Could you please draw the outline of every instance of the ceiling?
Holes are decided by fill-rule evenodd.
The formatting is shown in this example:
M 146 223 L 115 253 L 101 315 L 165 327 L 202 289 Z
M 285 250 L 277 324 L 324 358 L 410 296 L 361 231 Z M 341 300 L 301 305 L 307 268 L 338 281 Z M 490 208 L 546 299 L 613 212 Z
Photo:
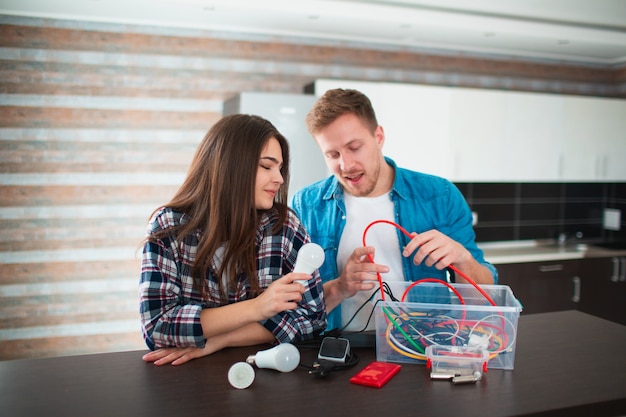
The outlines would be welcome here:
M 357 0 L 353 1 L 335 0 L 0 0 L 0 14 L 183 28 L 188 28 L 278 37 L 295 40 L 301 36 L 311 43 L 315 39 L 333 42 L 379 44 L 394 48 L 414 48 L 436 52 L 482 54 L 544 60 L 553 60 L 604 66 L 620 66 L 626 63 L 626 0 Z

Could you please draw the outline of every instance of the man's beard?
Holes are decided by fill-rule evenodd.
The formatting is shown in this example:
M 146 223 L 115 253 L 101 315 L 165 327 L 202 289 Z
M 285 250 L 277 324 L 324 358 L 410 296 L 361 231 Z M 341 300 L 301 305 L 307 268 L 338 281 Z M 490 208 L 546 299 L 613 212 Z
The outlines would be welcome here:
M 347 180 L 343 176 L 341 177 L 344 189 L 346 189 L 353 195 L 357 197 L 367 197 L 371 195 L 375 190 L 380 171 L 380 167 L 377 167 L 374 171 L 373 175 L 369 175 L 365 172 L 363 172 L 363 175 L 359 184 L 355 185 L 351 183 Z

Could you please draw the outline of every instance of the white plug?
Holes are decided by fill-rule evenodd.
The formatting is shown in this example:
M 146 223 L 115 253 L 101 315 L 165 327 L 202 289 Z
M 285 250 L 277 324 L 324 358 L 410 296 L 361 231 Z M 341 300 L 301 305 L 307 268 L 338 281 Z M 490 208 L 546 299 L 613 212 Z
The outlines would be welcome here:
M 486 335 L 471 334 L 468 341 L 467 346 L 482 349 L 487 349 L 489 345 L 489 336 L 485 334 Z

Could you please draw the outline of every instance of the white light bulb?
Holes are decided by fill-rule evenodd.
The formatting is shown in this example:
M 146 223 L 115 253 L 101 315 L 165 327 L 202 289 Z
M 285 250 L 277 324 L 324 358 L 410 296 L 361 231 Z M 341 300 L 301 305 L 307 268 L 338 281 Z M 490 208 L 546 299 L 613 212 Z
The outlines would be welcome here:
M 237 362 L 230 367 L 228 374 L 228 379 L 230 384 L 235 388 L 240 389 L 244 389 L 250 386 L 253 382 L 255 378 L 255 373 L 253 367 L 249 364 L 245 362 Z
M 295 272 L 311 274 L 323 264 L 325 257 L 323 249 L 318 245 L 314 243 L 307 243 L 301 247 L 298 253 L 295 265 L 293 272 Z M 297 282 L 306 287 L 306 280 L 298 280 Z
M 299 365 L 300 359 L 300 352 L 294 345 L 287 343 L 282 343 L 274 347 L 266 350 L 259 351 L 254 355 L 248 356 L 246 363 L 255 365 L 259 368 L 275 369 L 281 372 L 291 372 Z

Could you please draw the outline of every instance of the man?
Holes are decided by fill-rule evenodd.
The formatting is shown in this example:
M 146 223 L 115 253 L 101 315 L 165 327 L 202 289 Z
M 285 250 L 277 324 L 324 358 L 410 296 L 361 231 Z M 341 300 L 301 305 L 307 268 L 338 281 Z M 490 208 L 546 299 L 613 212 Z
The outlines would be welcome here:
M 383 155 L 384 131 L 378 123 L 370 101 L 365 95 L 355 90 L 334 89 L 327 92 L 317 101 L 306 118 L 307 127 L 319 146 L 333 176 L 299 190 L 293 198 L 292 205 L 314 241 L 324 248 L 326 260 L 320 269 L 328 313 L 328 329 L 338 328 L 347 331 L 359 331 L 373 328 L 371 316 L 375 294 L 379 290 L 378 273 L 387 283 L 413 281 L 423 278 L 436 278 L 446 282 L 450 265 L 478 284 L 493 284 L 497 282 L 497 270 L 485 260 L 483 253 L 476 245 L 471 212 L 461 193 L 449 180 L 401 168 Z M 364 230 L 375 220 L 388 220 L 400 226 L 411 234 L 411 239 L 398 228 L 385 224 L 375 224 L 364 237 Z M 451 278 L 460 283 L 467 282 L 459 274 Z

